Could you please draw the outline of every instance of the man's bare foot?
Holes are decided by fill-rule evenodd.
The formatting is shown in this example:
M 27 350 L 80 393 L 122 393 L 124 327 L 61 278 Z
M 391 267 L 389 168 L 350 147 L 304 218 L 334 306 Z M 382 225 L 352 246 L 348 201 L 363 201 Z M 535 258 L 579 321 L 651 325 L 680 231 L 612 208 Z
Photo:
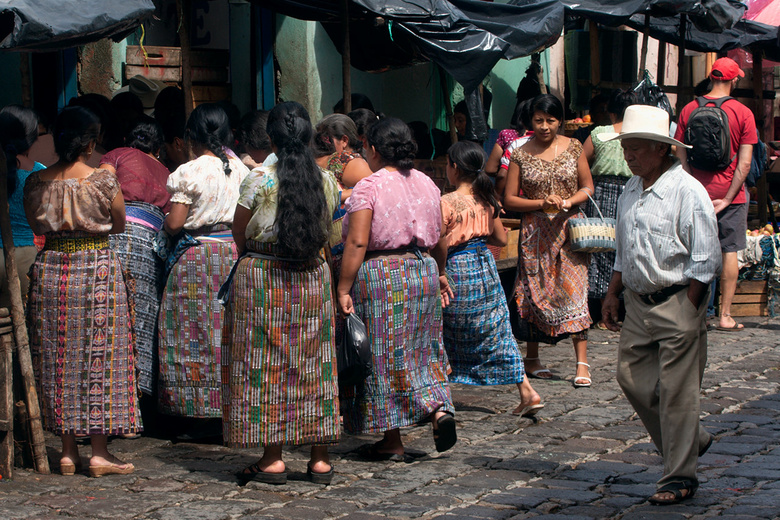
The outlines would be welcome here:
M 717 328 L 718 330 L 727 331 L 732 331 L 741 330 L 745 327 L 743 324 L 736 322 L 732 316 L 724 314 L 724 315 L 720 317 Z

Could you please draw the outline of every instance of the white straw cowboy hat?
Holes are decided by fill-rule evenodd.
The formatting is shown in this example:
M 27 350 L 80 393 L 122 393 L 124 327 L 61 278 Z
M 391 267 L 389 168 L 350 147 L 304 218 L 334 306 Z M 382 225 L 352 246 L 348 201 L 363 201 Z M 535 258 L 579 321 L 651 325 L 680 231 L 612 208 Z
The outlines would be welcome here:
M 598 135 L 602 141 L 610 141 L 614 139 L 625 139 L 630 138 L 645 139 L 669 144 L 685 148 L 692 148 L 669 136 L 669 130 L 670 126 L 668 113 L 662 109 L 646 105 L 631 105 L 625 109 L 621 133 L 607 132 Z
M 164 82 L 157 80 L 147 78 L 141 75 L 137 75 L 128 79 L 128 84 L 114 92 L 113 97 L 122 92 L 130 92 L 136 95 L 142 102 L 146 115 L 152 115 L 154 110 L 154 103 L 158 94 L 167 86 Z

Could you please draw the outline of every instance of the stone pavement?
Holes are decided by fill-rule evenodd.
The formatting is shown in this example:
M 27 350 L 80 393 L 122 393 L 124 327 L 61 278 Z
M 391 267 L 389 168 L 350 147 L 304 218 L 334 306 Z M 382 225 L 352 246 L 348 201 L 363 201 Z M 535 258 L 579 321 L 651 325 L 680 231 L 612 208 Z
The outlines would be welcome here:
M 574 358 L 570 341 L 542 349 L 542 357 L 560 380 L 533 382 L 546 404 L 537 422 L 509 414 L 520 399 L 514 386 L 482 387 L 453 386 L 460 437 L 456 447 L 442 455 L 435 452 L 429 425 L 403 430 L 405 446 L 431 454 L 409 463 L 365 462 L 355 456 L 357 447 L 379 436 L 346 437 L 332 451 L 336 472 L 332 486 L 317 486 L 305 480 L 306 448 L 285 453 L 291 480 L 281 488 L 255 483 L 238 487 L 233 473 L 257 459 L 258 451 L 229 449 L 216 445 L 181 443 L 146 437 L 136 440 L 112 440 L 111 449 L 137 466 L 136 474 L 92 479 L 86 476 L 38 475 L 28 470 L 17 470 L 13 480 L 0 480 L 0 519 L 47 519 L 52 517 L 175 520 L 272 519 L 321 519 L 374 520 L 390 518 L 458 519 L 523 519 L 543 515 L 547 520 L 607 518 L 699 519 L 717 517 L 732 519 L 780 518 L 780 325 L 757 318 L 745 320 L 748 328 L 742 332 L 710 332 L 709 364 L 704 378 L 702 406 L 707 429 L 716 435 L 715 443 L 700 461 L 701 488 L 692 500 L 673 506 L 654 506 L 645 502 L 661 472 L 661 459 L 615 382 L 617 334 L 595 331 L 591 333 L 590 358 L 595 385 L 589 389 L 573 389 Z M 50 454 L 57 467 L 59 442 L 50 436 Z M 90 451 L 82 447 L 82 458 Z

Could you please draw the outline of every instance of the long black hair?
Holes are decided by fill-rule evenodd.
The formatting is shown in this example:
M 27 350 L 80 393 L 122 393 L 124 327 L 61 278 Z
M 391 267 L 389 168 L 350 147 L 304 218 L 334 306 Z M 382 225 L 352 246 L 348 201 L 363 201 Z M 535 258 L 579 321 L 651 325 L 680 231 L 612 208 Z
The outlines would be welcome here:
M 296 102 L 284 102 L 275 106 L 268 115 L 267 132 L 276 149 L 277 161 L 276 172 L 279 184 L 276 221 L 275 225 L 278 231 L 278 244 L 282 254 L 293 258 L 308 259 L 314 258 L 327 241 L 328 237 L 330 218 L 324 192 L 322 174 L 316 162 L 309 144 L 312 138 L 313 130 L 308 113 L 304 107 Z
M 230 175 L 230 167 L 228 158 L 223 148 L 232 144 L 232 132 L 227 114 L 219 105 L 212 103 L 206 103 L 197 106 L 190 115 L 185 130 L 185 138 L 201 145 L 221 159 L 226 177 Z
M 97 140 L 100 133 L 100 119 L 90 110 L 81 106 L 74 106 L 63 109 L 56 119 L 52 128 L 55 151 L 58 155 L 61 162 L 66 163 L 74 163 L 88 148 L 90 143 Z
M 458 180 L 470 182 L 475 196 L 493 208 L 493 219 L 499 214 L 501 207 L 492 182 L 484 171 L 486 157 L 482 147 L 471 141 L 460 141 L 453 144 L 447 151 L 449 164 L 457 169 Z
M 375 148 L 386 165 L 393 166 L 406 176 L 414 166 L 414 159 L 417 152 L 417 145 L 413 139 L 412 132 L 408 125 L 401 120 L 393 117 L 388 117 L 377 121 L 368 130 L 366 136 L 369 145 Z
M 17 156 L 26 153 L 37 139 L 38 133 L 38 116 L 34 110 L 17 105 L 9 105 L 0 110 L 0 144 L 5 155 L 7 164 L 7 188 L 9 196 L 15 191 L 16 185 Z

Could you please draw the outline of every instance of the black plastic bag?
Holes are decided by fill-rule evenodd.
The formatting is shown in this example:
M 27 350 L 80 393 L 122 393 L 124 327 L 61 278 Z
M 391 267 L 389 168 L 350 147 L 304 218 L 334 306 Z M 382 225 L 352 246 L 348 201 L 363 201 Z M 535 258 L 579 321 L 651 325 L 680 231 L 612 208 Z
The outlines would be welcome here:
M 674 120 L 674 112 L 668 98 L 662 89 L 651 80 L 649 72 L 644 70 L 644 77 L 634 89 L 639 98 L 640 104 L 652 106 L 660 108 L 664 110 L 669 114 L 670 120 Z
M 346 316 L 345 330 L 342 343 L 337 351 L 337 363 L 339 386 L 352 386 L 362 383 L 372 372 L 373 367 L 371 347 L 366 328 L 363 322 L 354 312 Z

